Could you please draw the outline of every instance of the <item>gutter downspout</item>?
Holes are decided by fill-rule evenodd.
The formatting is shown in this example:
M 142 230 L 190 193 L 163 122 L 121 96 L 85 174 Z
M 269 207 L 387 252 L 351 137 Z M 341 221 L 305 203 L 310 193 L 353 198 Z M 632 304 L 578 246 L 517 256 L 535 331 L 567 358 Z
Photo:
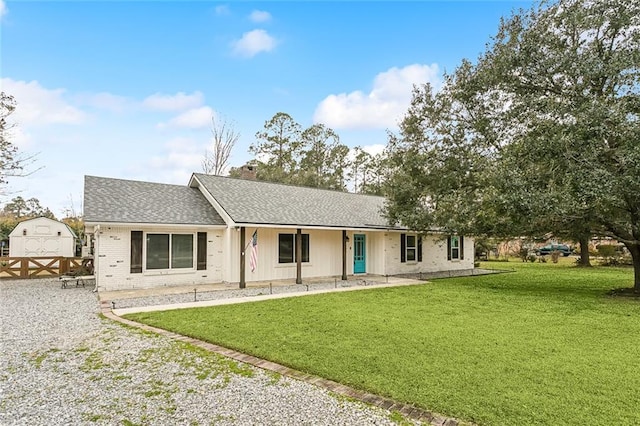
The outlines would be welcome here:
M 98 225 L 94 226 L 94 251 L 93 255 L 94 259 L 94 271 L 95 283 L 94 292 L 97 292 L 99 288 L 100 266 L 100 232 L 101 228 L 99 223 Z M 86 228 L 85 233 L 86 235 Z

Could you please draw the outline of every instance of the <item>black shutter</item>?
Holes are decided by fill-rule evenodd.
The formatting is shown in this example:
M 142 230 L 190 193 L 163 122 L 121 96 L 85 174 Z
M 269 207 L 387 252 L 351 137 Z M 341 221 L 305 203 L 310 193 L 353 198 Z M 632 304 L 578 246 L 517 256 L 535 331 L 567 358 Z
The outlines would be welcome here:
M 420 236 L 419 235 L 417 243 L 418 245 L 417 249 L 418 253 L 418 262 L 422 262 L 422 237 Z
M 447 259 L 450 260 L 451 260 L 451 237 L 450 235 L 447 239 Z
M 460 235 L 459 240 L 460 256 L 460 260 L 463 260 L 464 258 L 464 237 Z
M 309 262 L 309 234 L 302 234 L 301 238 L 302 242 L 302 262 Z
M 406 261 L 406 234 L 402 233 L 400 237 L 401 237 L 401 248 L 400 246 L 401 252 L 400 256 L 401 258 L 401 263 L 405 263 Z
M 197 232 L 197 270 L 207 270 L 207 232 Z
M 142 263 L 143 241 L 143 231 L 131 231 L 131 243 L 130 266 L 130 273 L 142 273 Z

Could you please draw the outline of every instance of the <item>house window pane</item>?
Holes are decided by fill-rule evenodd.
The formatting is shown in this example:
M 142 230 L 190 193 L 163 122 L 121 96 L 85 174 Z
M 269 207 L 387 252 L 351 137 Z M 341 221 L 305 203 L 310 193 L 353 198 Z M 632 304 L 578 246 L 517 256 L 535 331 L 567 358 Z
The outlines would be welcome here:
M 415 261 L 416 259 L 416 251 L 414 247 L 413 249 L 407 248 L 406 255 L 407 262 L 408 261 Z
M 409 261 L 416 261 L 416 242 L 417 240 L 415 235 L 407 235 L 406 238 L 406 260 Z
M 294 263 L 294 238 L 293 234 L 279 234 L 279 263 Z
M 459 259 L 460 257 L 459 241 L 459 237 L 457 236 L 452 236 L 451 239 L 451 258 L 454 259 Z
M 173 234 L 171 237 L 172 241 L 171 248 L 171 268 L 193 268 L 193 234 Z
M 279 234 L 279 263 L 294 263 L 297 261 L 296 256 L 295 244 L 296 234 Z M 310 258 L 309 241 L 309 234 L 301 234 L 302 250 L 302 262 L 308 263 Z
M 147 234 L 147 250 L 146 269 L 169 269 L 169 234 Z

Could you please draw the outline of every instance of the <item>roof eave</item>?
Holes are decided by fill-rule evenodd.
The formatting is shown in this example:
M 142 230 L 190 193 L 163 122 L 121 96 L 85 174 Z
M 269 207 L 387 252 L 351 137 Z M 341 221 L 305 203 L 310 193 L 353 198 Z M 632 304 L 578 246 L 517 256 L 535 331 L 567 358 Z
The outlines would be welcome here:
M 104 220 L 100 221 L 92 220 L 85 220 L 85 226 L 96 226 L 100 225 L 109 226 L 136 227 L 149 227 L 153 226 L 162 227 L 192 227 L 190 228 L 201 227 L 223 229 L 227 228 L 227 225 L 223 224 L 206 224 L 184 223 L 171 223 L 149 222 L 128 222 L 108 221 Z
M 366 231 L 364 230 L 374 231 L 407 231 L 407 228 L 394 227 L 379 225 L 373 225 L 369 226 L 365 225 L 361 226 L 343 225 L 345 226 L 335 225 L 300 224 L 286 223 L 269 223 L 247 222 L 236 222 L 234 226 L 239 227 L 271 228 L 281 229 L 302 228 L 308 229 L 329 230 Z

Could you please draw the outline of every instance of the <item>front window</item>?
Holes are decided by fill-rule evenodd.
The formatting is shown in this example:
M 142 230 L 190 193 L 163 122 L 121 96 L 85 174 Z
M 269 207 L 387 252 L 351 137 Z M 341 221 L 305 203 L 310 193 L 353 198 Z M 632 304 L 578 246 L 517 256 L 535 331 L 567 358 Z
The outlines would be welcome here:
M 416 261 L 417 245 L 417 239 L 416 235 L 407 235 L 406 238 L 406 260 L 409 261 Z
M 194 258 L 193 251 L 193 234 L 147 234 L 146 245 L 146 270 L 169 269 L 176 269 L 193 268 L 193 262 Z
M 460 259 L 460 240 L 458 236 L 452 236 L 451 239 L 451 260 L 455 259 L 456 260 Z
M 278 263 L 296 263 L 296 255 L 295 240 L 296 234 L 279 234 L 278 247 Z M 302 250 L 302 258 L 301 262 L 309 262 L 309 234 L 301 234 Z
M 189 234 L 172 234 L 171 264 L 171 268 L 193 268 L 193 235 Z

